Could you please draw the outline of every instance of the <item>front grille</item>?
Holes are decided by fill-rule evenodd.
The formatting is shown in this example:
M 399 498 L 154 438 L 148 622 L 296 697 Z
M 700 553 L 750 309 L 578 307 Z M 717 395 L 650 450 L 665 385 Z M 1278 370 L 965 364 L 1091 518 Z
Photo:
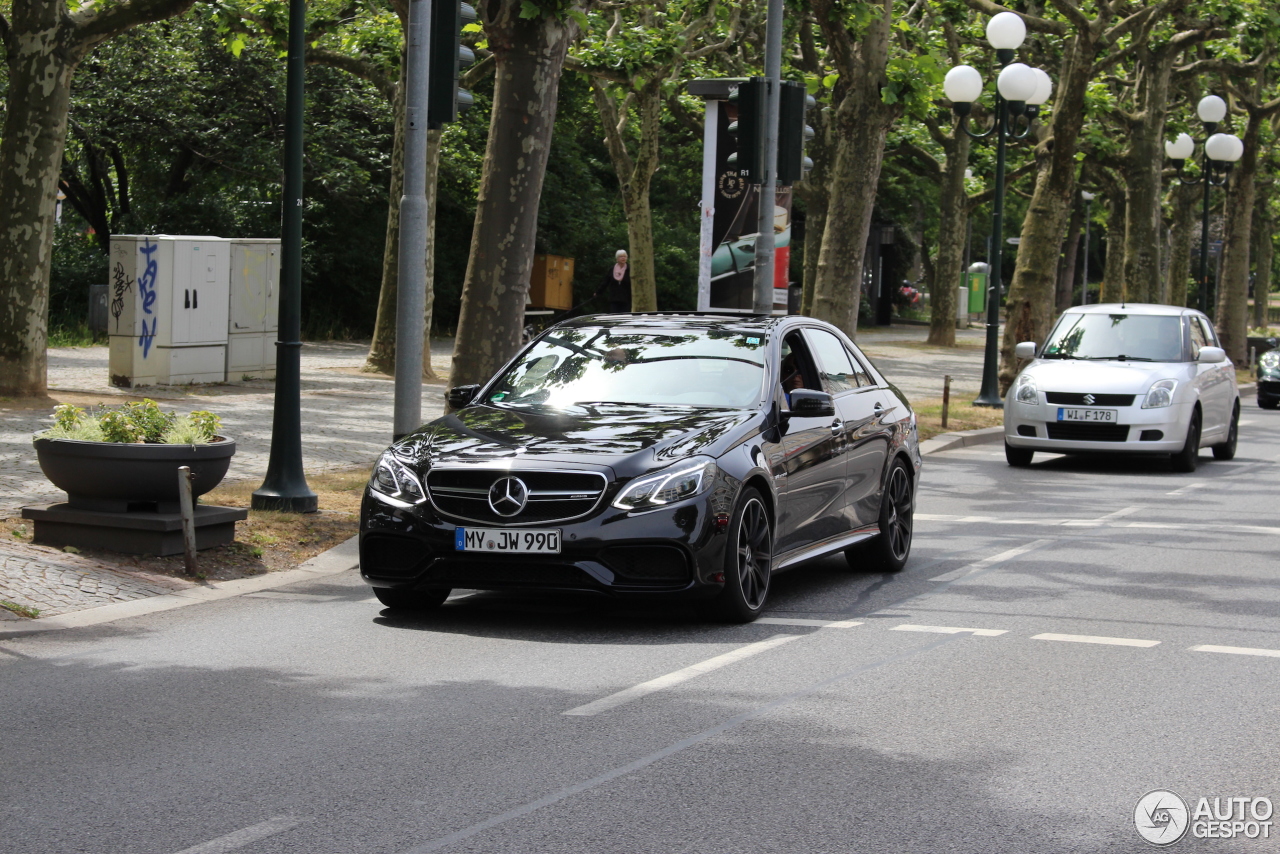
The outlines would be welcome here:
M 370 535 L 363 538 L 360 544 L 360 561 L 362 573 L 374 577 L 390 578 L 409 577 L 415 575 L 418 568 L 430 554 L 420 541 L 412 538 L 403 537 Z
M 634 546 L 615 546 L 606 548 L 601 555 L 604 563 L 622 579 L 642 581 L 688 581 L 691 575 L 686 554 L 680 549 L 672 546 L 650 545 Z
M 431 502 L 440 513 L 456 519 L 486 524 L 525 525 L 545 524 L 578 518 L 591 512 L 598 503 L 607 485 L 607 479 L 601 473 L 559 470 L 535 471 L 475 468 L 471 469 L 435 469 L 428 473 L 427 484 Z M 517 476 L 529 490 L 528 502 L 521 512 L 513 516 L 502 516 L 494 512 L 488 501 L 489 489 L 498 479 Z
M 505 587 L 517 586 L 591 588 L 599 589 L 600 585 L 588 574 L 572 564 L 533 561 L 513 556 L 510 560 L 444 558 L 433 562 L 423 579 L 457 587 L 483 589 L 490 586 Z
M 1127 440 L 1129 425 L 1065 422 L 1048 422 L 1046 425 L 1049 439 L 1055 440 L 1076 441 L 1122 442 Z
M 1091 394 L 1093 399 L 1091 403 L 1085 401 L 1086 393 L 1046 392 L 1046 400 L 1050 404 L 1081 406 L 1114 406 L 1119 407 L 1132 405 L 1135 399 L 1135 395 L 1112 394 Z

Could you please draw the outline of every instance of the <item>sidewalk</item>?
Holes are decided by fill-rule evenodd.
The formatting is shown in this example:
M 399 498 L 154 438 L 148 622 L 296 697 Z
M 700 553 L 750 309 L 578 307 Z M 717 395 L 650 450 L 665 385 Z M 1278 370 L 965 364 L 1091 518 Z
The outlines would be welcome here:
M 354 466 L 370 467 L 391 439 L 394 386 L 392 379 L 360 372 L 367 354 L 367 343 L 304 343 L 301 359 L 301 400 L 304 468 L 308 474 Z M 51 395 L 69 394 L 99 397 L 150 397 L 179 412 L 209 409 L 222 416 L 224 432 L 238 443 L 227 481 L 262 481 L 269 457 L 275 385 L 270 381 L 237 381 L 213 385 L 120 390 L 108 385 L 107 347 L 50 349 L 48 380 Z M 40 612 L 36 623 L 78 611 L 207 588 L 192 581 L 148 573 L 120 571 L 88 558 L 26 543 L 0 542 L 0 598 Z M 958 330 L 958 350 L 924 348 L 928 327 L 905 326 L 861 331 L 857 342 L 882 372 L 911 399 L 941 396 L 943 374 L 951 374 L 953 395 L 978 392 L 982 365 L 982 329 Z M 0 405 L 0 510 L 15 516 L 23 506 L 64 501 L 65 495 L 52 487 L 40 471 L 31 443 L 31 435 L 51 424 L 52 411 L 17 410 Z M 443 414 L 443 385 L 423 385 L 422 417 L 425 422 Z M 441 339 L 432 343 L 432 365 L 442 378 L 448 377 L 453 341 Z M 0 607 L 0 620 L 9 628 L 27 618 Z M 342 568 L 355 566 L 354 552 L 348 547 L 341 553 L 351 558 Z

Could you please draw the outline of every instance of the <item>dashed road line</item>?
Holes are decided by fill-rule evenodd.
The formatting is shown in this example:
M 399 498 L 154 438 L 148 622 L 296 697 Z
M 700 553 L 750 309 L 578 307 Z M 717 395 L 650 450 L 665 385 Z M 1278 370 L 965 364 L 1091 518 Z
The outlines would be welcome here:
M 992 637 L 1007 634 L 1007 630 L 999 630 L 974 628 L 950 627 L 903 624 L 894 627 L 890 630 L 947 634 L 968 633 L 975 636 Z
M 1160 641 L 1126 638 L 1049 633 L 1033 635 L 1031 639 L 1068 642 L 1137 647 L 1146 648 L 1153 647 L 1161 643 Z
M 1171 496 L 1178 496 L 1183 495 L 1193 490 L 1202 488 L 1208 485 L 1207 481 L 1196 481 L 1164 494 Z
M 665 689 L 801 638 L 806 635 L 776 635 L 766 640 L 751 644 L 631 687 L 597 700 L 566 711 L 561 714 L 572 716 L 593 716 L 612 709 L 631 701 Z
M 1271 657 L 1280 658 L 1280 650 L 1269 649 L 1247 648 L 1228 646 L 1204 645 L 1198 645 L 1188 648 L 1192 651 L 1197 651 L 1230 654 Z
M 1012 559 L 1052 542 L 1052 540 L 1042 539 L 1014 548 L 936 576 L 929 580 L 936 582 L 944 582 L 959 579 Z M 917 515 L 917 519 L 921 517 Z
M 756 624 L 827 628 L 850 628 L 863 625 L 860 621 L 847 620 L 833 621 L 805 618 L 762 617 L 756 620 Z
M 236 850 L 258 841 L 291 829 L 307 820 L 285 815 L 282 815 L 192 847 L 184 849 L 176 854 L 219 854 Z

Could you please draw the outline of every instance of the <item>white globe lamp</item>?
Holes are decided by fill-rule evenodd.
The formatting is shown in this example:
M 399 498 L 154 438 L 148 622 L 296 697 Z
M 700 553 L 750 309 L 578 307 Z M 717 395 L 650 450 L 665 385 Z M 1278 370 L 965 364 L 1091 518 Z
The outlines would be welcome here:
M 1186 160 L 1191 158 L 1194 152 L 1194 141 L 1187 133 L 1180 133 L 1173 142 L 1166 141 L 1165 146 L 1166 153 L 1169 158 L 1173 160 Z
M 986 32 L 987 40 L 992 47 L 998 50 L 1016 50 L 1021 46 L 1026 36 L 1026 27 L 1022 18 L 1014 12 L 1001 12 L 992 17 L 987 23 Z
M 943 83 L 944 93 L 948 99 L 954 103 L 971 103 L 977 100 L 981 95 L 983 87 L 983 81 L 980 73 L 973 67 L 966 65 L 961 65 L 953 68 L 947 72 Z
M 998 77 L 997 86 L 1000 95 L 1010 102 L 1025 102 L 1036 93 L 1038 82 L 1033 69 L 1022 63 L 1013 63 L 1002 69 Z
M 1203 123 L 1219 123 L 1225 118 L 1227 111 L 1227 105 L 1223 99 L 1214 95 L 1210 95 L 1201 99 L 1197 106 L 1197 114 Z
M 1025 100 L 1029 105 L 1036 106 L 1044 104 L 1049 98 L 1052 93 L 1053 85 L 1052 80 L 1046 72 L 1038 68 L 1032 68 L 1032 72 L 1034 73 L 1037 83 L 1035 91 L 1032 96 Z

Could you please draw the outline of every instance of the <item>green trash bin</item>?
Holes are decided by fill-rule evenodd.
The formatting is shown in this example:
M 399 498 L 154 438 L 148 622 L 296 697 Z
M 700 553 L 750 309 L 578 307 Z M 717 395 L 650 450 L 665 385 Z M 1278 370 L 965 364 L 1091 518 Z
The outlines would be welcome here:
M 964 274 L 964 285 L 969 293 L 968 310 L 971 314 L 985 313 L 988 289 L 990 266 L 984 262 L 972 263 Z

